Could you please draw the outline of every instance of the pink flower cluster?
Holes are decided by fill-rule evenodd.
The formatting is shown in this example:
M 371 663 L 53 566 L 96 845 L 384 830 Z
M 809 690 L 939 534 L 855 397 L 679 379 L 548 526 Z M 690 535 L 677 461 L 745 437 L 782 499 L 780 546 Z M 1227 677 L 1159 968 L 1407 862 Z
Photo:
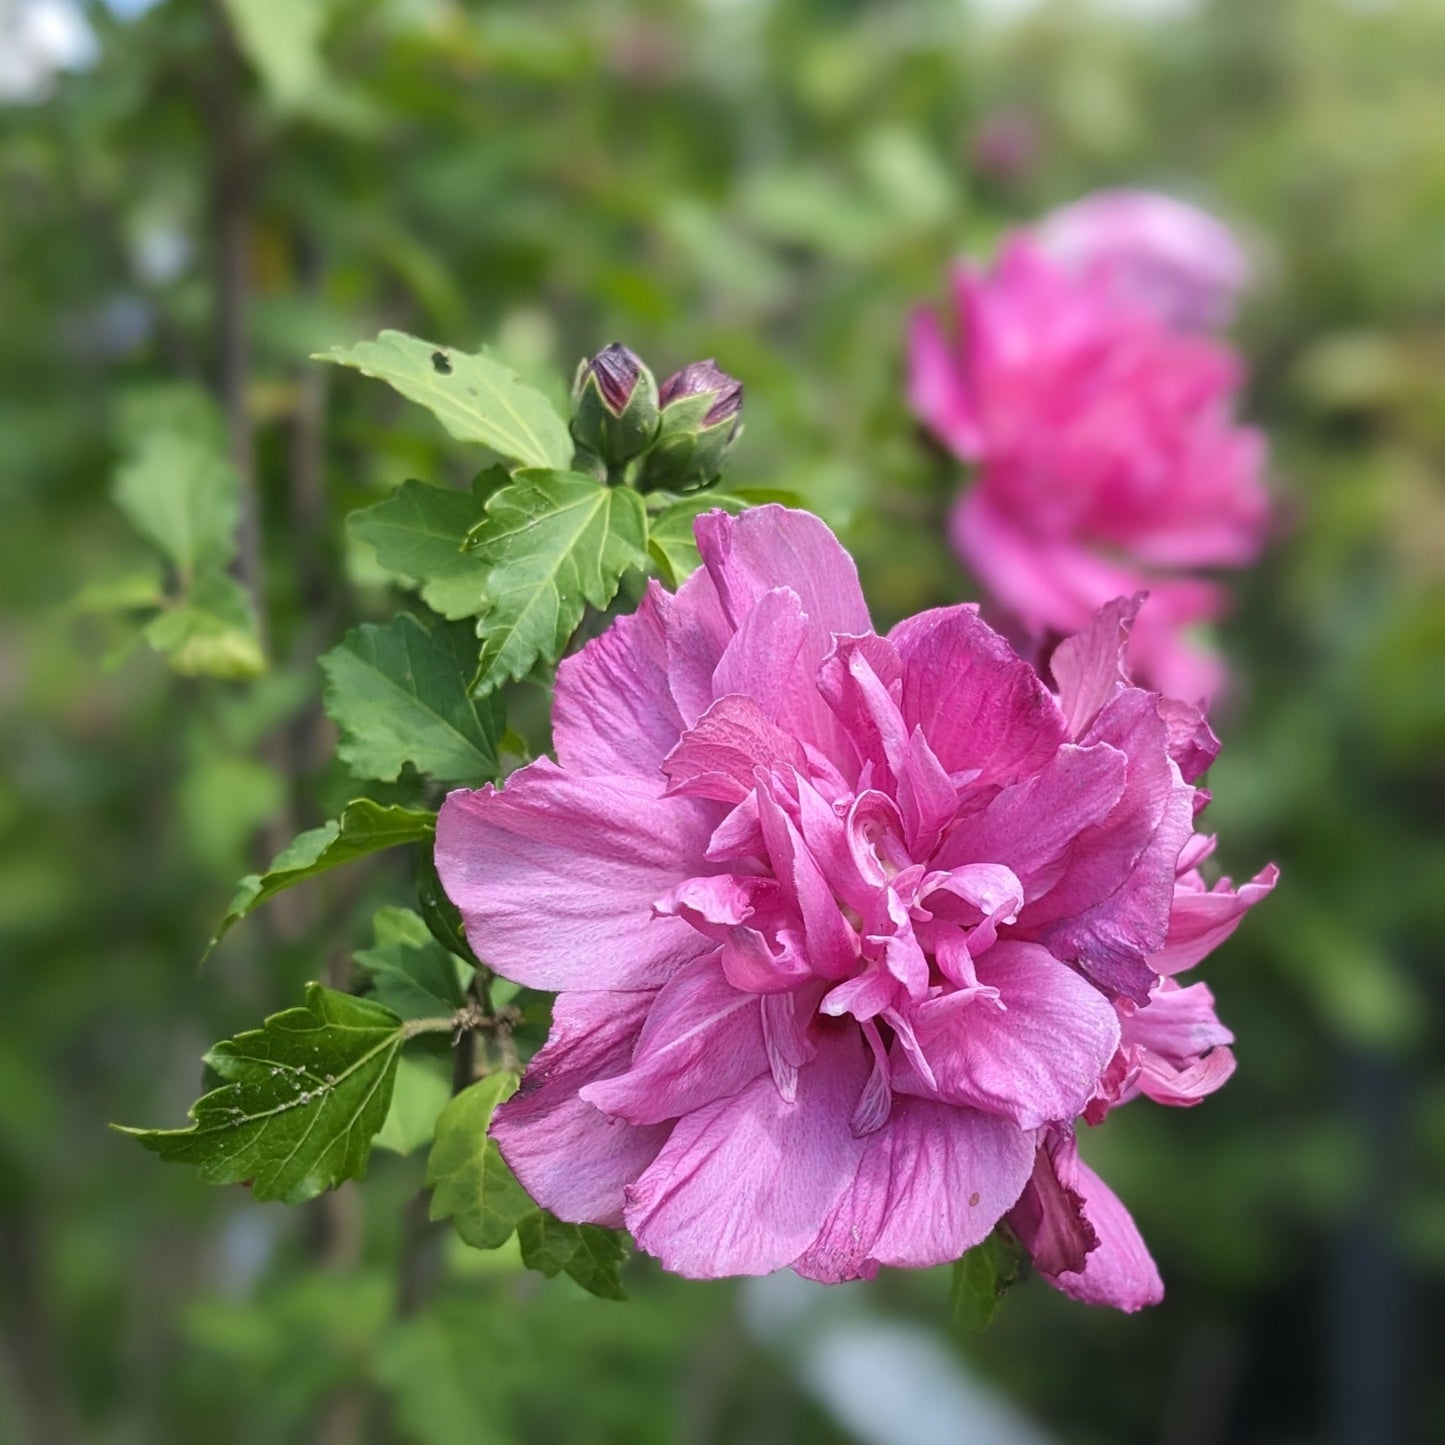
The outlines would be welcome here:
M 1131 658 L 1137 675 L 1168 695 L 1196 700 L 1215 695 L 1224 677 L 1218 658 L 1189 639 L 1188 629 L 1222 615 L 1224 591 L 1194 569 L 1245 565 L 1257 556 L 1268 520 L 1260 435 L 1231 421 L 1241 370 L 1231 351 L 1193 328 L 1223 315 L 1243 277 L 1243 259 L 1220 224 L 1175 202 L 1126 194 L 1101 196 L 1058 214 L 1033 236 L 1014 236 L 988 272 L 960 265 L 953 277 L 953 335 L 928 311 L 914 317 L 911 340 L 909 396 L 915 413 L 944 445 L 977 468 L 976 482 L 963 493 L 951 514 L 951 537 L 965 561 L 994 596 L 1035 635 L 1048 640 L 1077 631 L 1109 600 L 1144 590 L 1152 597 L 1133 631 Z
M 1125 1207 L 1077 1156 L 1074 1127 L 1136 1096 L 1189 1105 L 1221 1085 L 1234 1063 L 1206 985 L 1178 983 L 1274 884 L 1272 867 L 1238 890 L 1200 877 L 1213 840 L 1195 832 L 1199 777 L 1218 747 L 1199 711 L 1129 685 L 1121 655 L 1136 603 L 1114 602 L 1054 654 L 1055 693 L 966 605 L 920 614 L 882 637 L 873 630 L 851 559 L 817 518 L 772 506 L 697 520 L 703 566 L 673 596 L 652 584 L 640 607 L 560 667 L 553 710 L 556 760 L 537 760 L 497 787 L 451 793 L 438 819 L 437 866 L 479 955 L 510 980 L 558 993 L 551 1036 L 493 1126 L 502 1153 L 533 1198 L 566 1220 L 625 1227 L 670 1270 L 700 1278 L 791 1269 L 826 1282 L 954 1260 L 1005 1219 L 1050 1281 L 1077 1298 L 1134 1309 L 1160 1298 L 1160 1278 Z

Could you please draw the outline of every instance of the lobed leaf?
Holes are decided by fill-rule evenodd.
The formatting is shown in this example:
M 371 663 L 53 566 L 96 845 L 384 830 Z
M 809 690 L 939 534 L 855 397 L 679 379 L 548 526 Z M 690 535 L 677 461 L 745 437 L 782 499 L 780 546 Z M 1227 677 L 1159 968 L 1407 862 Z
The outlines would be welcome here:
M 387 1117 L 404 1025 L 396 1015 L 377 1004 L 313 984 L 307 986 L 306 1005 L 270 1016 L 261 1027 L 216 1045 L 206 1056 L 207 1066 L 224 1081 L 191 1108 L 192 1126 L 176 1130 L 120 1129 L 165 1160 L 193 1164 L 207 1183 L 250 1183 L 256 1198 L 297 1204 L 364 1172 L 374 1136 Z
M 371 997 L 404 1019 L 432 1017 L 461 1009 L 466 1001 L 466 988 L 475 970 L 436 941 L 424 919 L 409 909 L 384 906 L 373 918 L 375 945 L 354 955 L 357 963 L 370 975 L 372 986 Z
M 626 1298 L 620 1279 L 620 1269 L 628 1250 L 626 1238 L 621 1232 L 590 1224 L 577 1225 L 561 1221 L 544 1210 L 537 1210 L 518 1221 L 516 1227 L 523 1263 L 550 1278 L 563 1270 L 588 1292 L 601 1297 L 620 1300 Z
M 407 398 L 430 409 L 455 439 L 486 445 L 505 458 L 529 467 L 558 468 L 569 466 L 574 448 L 567 424 L 545 395 L 525 385 L 511 370 L 486 353 L 476 355 L 441 347 L 394 330 L 385 330 L 374 340 L 320 354 L 315 358 L 346 366 L 385 382 Z
M 235 553 L 234 535 L 239 515 L 239 481 L 233 466 L 218 447 L 205 440 L 177 431 L 154 430 L 143 435 L 131 457 L 118 470 L 113 494 L 115 502 L 135 528 L 156 545 L 186 580 L 202 567 L 223 568 Z
M 589 603 L 600 610 L 610 604 L 626 571 L 647 567 L 647 520 L 641 496 L 627 488 L 610 488 L 581 474 L 555 471 L 519 472 L 513 482 L 488 499 L 485 517 L 471 536 L 471 549 L 491 570 L 486 586 L 488 606 L 477 627 L 482 643 L 475 689 L 486 694 L 507 680 L 523 677 L 540 660 L 553 663 L 560 657 Z
M 461 623 L 439 622 L 429 627 L 409 614 L 402 614 L 386 625 L 363 624 L 319 660 L 326 678 L 324 707 L 342 731 L 338 753 L 357 776 L 393 782 L 408 762 L 441 783 L 474 787 L 495 777 L 504 718 L 500 700 L 479 700 L 470 695 L 469 683 L 476 670 L 477 646 L 474 630 Z
M 210 944 L 212 949 L 239 919 L 279 892 L 340 865 L 390 847 L 431 840 L 435 827 L 434 813 L 397 806 L 384 806 L 367 799 L 356 800 L 346 806 L 340 818 L 301 834 L 275 858 L 265 872 L 244 877 Z
M 421 596 L 430 608 L 451 620 L 476 615 L 485 609 L 484 585 L 490 567 L 465 549 L 468 534 L 484 519 L 486 498 L 509 478 L 503 468 L 493 468 L 478 477 L 471 491 L 464 492 L 408 480 L 381 502 L 348 516 L 348 527 L 352 534 L 371 545 L 381 566 L 421 583 Z

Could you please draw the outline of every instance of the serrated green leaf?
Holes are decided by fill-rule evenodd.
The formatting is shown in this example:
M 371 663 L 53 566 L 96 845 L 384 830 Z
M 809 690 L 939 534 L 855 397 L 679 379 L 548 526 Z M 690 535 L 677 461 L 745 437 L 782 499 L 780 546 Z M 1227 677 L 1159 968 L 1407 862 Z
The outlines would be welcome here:
M 214 1046 L 205 1062 L 227 1082 L 203 1096 L 191 1109 L 192 1126 L 176 1130 L 122 1129 L 165 1160 L 194 1164 L 205 1182 L 219 1184 L 249 1182 L 257 1199 L 297 1203 L 364 1173 L 373 1138 L 387 1116 L 404 1027 L 400 1018 L 378 1005 L 312 984 L 307 987 L 306 1005 L 270 1016 L 261 1027 Z
M 550 1278 L 563 1270 L 588 1292 L 600 1297 L 619 1300 L 627 1298 L 620 1281 L 620 1268 L 628 1253 L 626 1237 L 619 1232 L 588 1224 L 579 1225 L 563 1222 L 544 1210 L 537 1210 L 517 1222 L 516 1227 L 523 1263 Z
M 486 498 L 509 478 L 503 468 L 483 472 L 469 493 L 408 480 L 380 503 L 350 515 L 347 526 L 354 536 L 371 545 L 381 566 L 421 583 L 421 596 L 430 608 L 451 620 L 475 615 L 485 609 L 484 586 L 490 567 L 464 548 L 469 533 L 483 519 Z
M 472 535 L 470 546 L 491 571 L 486 587 L 488 606 L 477 627 L 483 643 L 475 687 L 482 694 L 528 673 L 539 660 L 551 663 L 560 657 L 589 603 L 600 610 L 611 602 L 626 570 L 647 567 L 647 520 L 641 496 L 626 488 L 610 488 L 575 472 L 526 471 L 488 500 L 485 518 Z
M 728 494 L 703 493 L 678 499 L 651 520 L 648 547 L 667 584 L 676 589 L 701 563 L 694 535 L 694 523 L 697 517 L 710 510 L 723 509 L 735 515 L 746 509 L 749 502 Z
M 498 740 L 505 726 L 500 700 L 477 700 L 468 689 L 476 668 L 477 644 L 473 629 L 462 623 L 438 622 L 429 627 L 410 614 L 401 614 L 385 627 L 367 623 L 347 634 L 342 643 L 320 659 L 326 678 L 325 709 L 342 730 L 338 753 L 357 776 L 393 782 L 408 762 L 440 782 L 474 787 L 496 776 Z
M 249 596 L 241 585 L 221 571 L 199 576 L 182 597 L 145 625 L 144 636 L 151 646 L 166 657 L 173 670 L 185 676 L 206 676 L 231 679 L 255 677 L 264 671 L 266 665 Z
M 1000 1227 L 995 1229 L 983 1242 L 966 1252 L 953 1266 L 952 1289 L 953 1320 L 980 1331 L 991 1322 L 1007 1292 L 1021 1277 L 1026 1257 L 1022 1248 L 1010 1233 Z
M 495 1107 L 514 1092 L 519 1080 L 513 1072 L 502 1072 L 488 1076 L 464 1090 L 449 1103 L 436 1122 L 435 1142 L 428 1162 L 426 1181 L 433 1190 L 429 1216 L 434 1220 L 450 1217 L 458 1234 L 466 1244 L 479 1249 L 495 1249 L 505 1243 L 521 1219 L 537 1212 L 534 1204 L 511 1174 L 493 1141 L 487 1137 Z
M 436 867 L 434 853 L 426 852 L 419 861 L 416 882 L 416 895 L 421 917 L 433 938 L 444 949 L 458 958 L 475 965 L 478 961 L 467 940 L 460 912 L 443 887 Z
M 358 799 L 347 805 L 340 818 L 301 834 L 275 859 L 263 874 L 248 875 L 241 883 L 211 943 L 212 949 L 233 924 L 279 892 L 340 865 L 390 847 L 431 840 L 435 829 L 435 814 L 399 806 L 383 806 L 368 799 Z
M 403 1018 L 431 1017 L 457 1010 L 466 1002 L 465 990 L 474 972 L 472 966 L 449 952 L 434 939 L 424 919 L 406 908 L 384 907 L 373 918 L 375 944 L 355 955 L 356 961 L 370 975 L 373 987 L 370 996 Z
M 567 424 L 546 396 L 522 383 L 515 373 L 487 354 L 470 354 L 441 346 L 389 329 L 372 341 L 319 354 L 316 359 L 333 362 L 386 382 L 403 395 L 431 410 L 455 439 L 487 445 L 503 457 L 529 467 L 562 468 L 570 464 L 574 448 Z
M 383 1124 L 374 1141 L 374 1146 L 405 1156 L 431 1142 L 438 1117 L 451 1098 L 451 1066 L 448 1060 L 425 1056 L 412 1057 L 404 1053 L 398 1059 L 390 1107 Z
M 113 494 L 115 502 L 138 531 L 158 546 L 185 580 L 202 567 L 222 569 L 234 554 L 234 535 L 239 513 L 239 480 L 230 462 L 212 443 L 175 431 L 154 431 L 142 436 L 133 455 L 118 469 Z

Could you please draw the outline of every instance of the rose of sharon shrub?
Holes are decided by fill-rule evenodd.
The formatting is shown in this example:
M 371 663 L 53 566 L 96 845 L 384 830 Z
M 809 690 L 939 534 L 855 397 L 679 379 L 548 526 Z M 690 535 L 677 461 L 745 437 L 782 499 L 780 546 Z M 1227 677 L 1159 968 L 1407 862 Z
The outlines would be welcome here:
M 1082 275 L 1098 275 L 1122 299 L 1147 307 L 1173 329 L 1200 331 L 1221 328 L 1231 320 L 1237 298 L 1249 276 L 1244 252 L 1227 226 L 1206 212 L 1171 197 L 1147 191 L 1111 190 L 1096 192 L 1050 214 L 1032 233 L 1042 250 L 1067 268 Z
M 964 560 L 998 600 L 1037 635 L 1078 632 L 1108 600 L 1148 589 L 1151 599 L 1133 631 L 1131 659 L 1136 675 L 1167 695 L 1197 700 L 1213 695 L 1223 679 L 1219 659 L 1186 640 L 1185 628 L 1220 616 L 1226 598 L 1217 584 L 1189 573 L 1191 568 L 1244 565 L 1258 554 L 1269 515 L 1260 475 L 1264 446 L 1257 432 L 1232 425 L 1231 412 L 1240 377 L 1234 355 L 1216 341 L 1172 331 L 1147 308 L 1121 300 L 1107 276 L 1092 271 L 1076 275 L 1049 259 L 1030 240 L 1015 238 L 987 274 L 960 266 L 953 277 L 958 336 L 950 339 L 932 314 L 920 311 L 912 325 L 909 397 L 915 413 L 945 446 L 978 467 L 977 483 L 963 493 L 951 514 L 950 534 Z
M 925 613 L 880 636 L 873 631 L 851 560 L 818 519 L 767 506 L 735 518 L 714 511 L 695 524 L 704 565 L 672 596 L 653 584 L 639 609 L 560 666 L 553 714 L 557 762 L 538 760 L 496 788 L 451 793 L 438 820 L 437 865 L 479 955 L 509 979 L 558 992 L 552 1034 L 494 1124 L 502 1154 L 537 1201 L 567 1220 L 625 1227 L 669 1269 L 698 1278 L 792 1269 L 827 1282 L 872 1275 L 880 1265 L 927 1266 L 956 1258 L 1006 1217 L 1063 1289 L 1131 1308 L 1158 1297 L 1158 1279 L 1124 1207 L 1073 1157 L 1072 1125 L 1137 1093 L 1188 1103 L 1223 1081 L 1231 1065 L 1207 990 L 1171 982 L 1225 937 L 1274 877 L 1206 892 L 1194 868 L 1208 847 L 1194 832 L 1198 776 L 1217 746 L 1198 713 L 1127 685 L 1119 667 L 1125 603 L 1058 650 L 1058 696 L 966 605 Z

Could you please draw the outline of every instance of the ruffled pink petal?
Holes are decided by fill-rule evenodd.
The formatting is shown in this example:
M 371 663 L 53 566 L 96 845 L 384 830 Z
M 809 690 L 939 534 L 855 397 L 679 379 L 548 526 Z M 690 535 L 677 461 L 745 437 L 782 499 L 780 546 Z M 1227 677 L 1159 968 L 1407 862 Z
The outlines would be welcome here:
M 682 737 L 661 762 L 661 770 L 668 779 L 668 792 L 738 803 L 749 795 L 755 784 L 754 770 L 782 765 L 802 769 L 807 766 L 804 751 L 794 737 L 771 722 L 753 698 L 731 694 L 719 698 Z
M 869 1073 L 869 1059 L 860 1034 L 852 1028 L 820 1034 L 815 1058 L 799 1070 L 795 1101 L 784 1101 L 771 1076 L 758 1079 L 740 1095 L 699 1109 L 680 1121 L 654 1162 L 627 1191 L 626 1223 L 640 1247 L 659 1258 L 665 1268 L 693 1279 L 765 1274 L 789 1264 L 805 1250 L 856 1173 L 866 1143 L 854 1136 L 849 1123 Z
M 1090 727 L 1104 707 L 1130 685 L 1126 656 L 1129 633 L 1146 594 L 1139 593 L 1130 598 L 1119 597 L 1101 607 L 1087 627 L 1059 643 L 1048 663 L 1059 692 L 1059 703 L 1066 716 L 1069 738 L 1077 739 Z
M 1153 955 L 1150 965 L 1160 974 L 1173 975 L 1194 967 L 1232 934 L 1247 911 L 1271 892 L 1280 876 L 1277 866 L 1271 863 L 1250 881 L 1234 890 L 1226 878 L 1208 892 L 1195 874 L 1180 879 L 1173 897 L 1166 940 L 1162 950 Z
M 720 510 L 700 515 L 695 524 L 695 533 L 706 570 L 714 581 L 728 616 L 739 626 L 764 593 L 780 587 L 791 588 L 801 600 L 806 615 L 819 627 L 828 633 L 857 634 L 873 630 L 852 559 L 822 521 L 805 512 L 769 505 L 753 508 L 734 519 Z
M 829 1283 L 872 1276 L 880 1265 L 920 1268 L 951 1261 L 982 1240 L 1017 1199 L 1029 1176 L 1035 1152 L 1032 1138 L 1002 1118 L 917 1098 L 896 1098 L 888 1122 L 872 1136 L 854 1179 L 809 1248 L 792 1265 L 797 1273 Z
M 734 989 L 724 976 L 714 955 L 683 966 L 655 996 L 627 1070 L 583 1087 L 581 1097 L 601 1111 L 635 1125 L 655 1124 L 679 1117 L 721 1099 L 730 1098 L 769 1068 L 757 996 Z
M 660 987 L 680 966 L 713 947 L 681 919 L 653 916 L 652 903 L 682 876 L 712 872 L 702 856 L 712 826 L 703 804 L 656 797 L 645 784 L 627 778 L 578 778 L 543 758 L 512 775 L 503 790 L 453 791 L 442 806 L 437 825 L 436 862 L 445 890 L 461 910 L 471 945 L 486 962 L 508 979 L 539 989 L 643 989 Z
M 936 1090 L 920 1089 L 905 1073 L 896 1086 L 904 1091 L 935 1094 L 947 1102 L 970 1106 L 1009 1118 L 1025 1131 L 1078 1116 L 1095 1094 L 1101 1075 L 1120 1044 L 1120 1024 L 1113 1005 L 1074 971 L 1035 944 L 999 942 L 975 961 L 979 984 L 997 991 L 998 1003 L 965 992 L 946 994 L 913 1007 L 908 1013 L 918 1045 L 927 1058 L 936 1081 Z
M 668 683 L 668 658 L 664 626 L 665 595 L 655 582 L 651 582 L 635 615 L 619 618 L 609 630 L 558 666 L 552 720 L 554 748 L 562 768 L 582 775 L 615 775 L 645 779 L 652 788 L 658 787 L 658 768 L 684 727 Z
M 903 663 L 901 710 L 907 731 L 920 727 L 934 755 L 947 773 L 978 772 L 980 783 L 1007 783 L 1041 768 L 1067 738 L 1066 723 L 1055 700 L 1028 664 L 967 605 L 924 612 L 899 624 L 889 635 Z
M 935 317 L 929 311 L 920 309 L 910 317 L 908 359 L 908 396 L 913 413 L 931 430 L 941 443 L 965 461 L 973 459 L 978 455 L 980 433 L 963 378 Z
M 1076 1300 L 1132 1312 L 1163 1301 L 1164 1289 L 1158 1269 L 1130 1213 L 1110 1188 L 1081 1160 L 1076 1163 L 1072 1185 L 1083 1198 L 1085 1215 L 1099 1242 L 1088 1254 L 1082 1271 L 1060 1273 L 1049 1280 L 1060 1290 Z
M 509 1166 L 534 1200 L 566 1221 L 620 1227 L 623 1219 L 623 1190 L 651 1164 L 671 1131 L 670 1124 L 640 1128 L 605 1116 L 579 1097 L 579 1090 L 594 1080 L 626 1069 L 653 998 L 650 994 L 587 993 L 561 993 L 554 1002 L 552 1029 L 545 1047 L 530 1060 L 519 1091 L 497 1109 L 491 1132 Z

